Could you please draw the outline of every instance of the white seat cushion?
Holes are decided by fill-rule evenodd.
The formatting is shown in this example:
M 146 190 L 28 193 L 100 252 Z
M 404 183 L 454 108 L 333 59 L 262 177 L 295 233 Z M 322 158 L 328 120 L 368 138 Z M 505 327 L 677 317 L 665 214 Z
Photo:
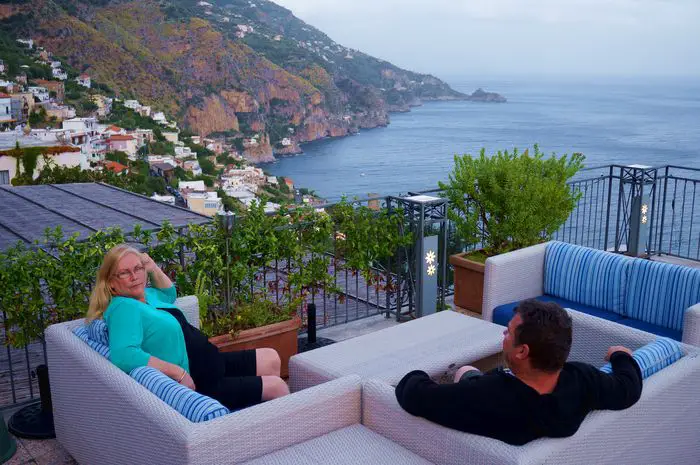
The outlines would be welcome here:
M 263 456 L 246 463 L 250 465 L 318 465 L 324 464 L 333 465 L 384 465 L 388 464 L 425 465 L 431 463 L 393 442 L 359 424 L 343 428 L 297 445 Z

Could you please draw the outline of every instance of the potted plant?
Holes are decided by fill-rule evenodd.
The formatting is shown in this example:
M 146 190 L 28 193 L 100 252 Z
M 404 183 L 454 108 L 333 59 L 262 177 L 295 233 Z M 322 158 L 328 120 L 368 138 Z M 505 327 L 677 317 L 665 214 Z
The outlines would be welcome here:
M 584 156 L 580 154 L 545 157 L 536 144 L 532 154 L 528 149 L 521 153 L 516 149 L 511 153 L 504 151 L 489 157 L 483 148 L 477 158 L 470 155 L 455 156 L 455 165 L 447 183 L 438 183 L 451 204 L 447 216 L 454 224 L 464 250 L 473 250 L 449 256 L 454 269 L 455 305 L 481 314 L 485 261 L 489 257 L 546 241 L 564 224 L 580 198 L 581 194 L 566 183 L 583 167 Z
M 333 278 L 328 272 L 330 259 L 326 252 L 332 236 L 332 223 L 327 215 L 305 208 L 290 210 L 283 209 L 277 214 L 269 215 L 264 212 L 264 202 L 254 203 L 241 217 L 224 217 L 221 222 L 203 226 L 190 226 L 188 230 L 160 240 L 160 244 L 167 249 L 176 244 L 191 253 L 187 267 L 176 271 L 176 282 L 181 293 L 197 295 L 199 300 L 201 329 L 222 352 L 267 347 L 276 349 L 282 360 L 282 376 L 286 376 L 289 357 L 297 353 L 297 333 L 304 323 L 307 296 L 322 287 L 328 292 L 334 291 Z M 154 253 L 159 257 L 168 258 L 168 251 L 159 251 L 156 246 Z M 274 262 L 285 264 L 281 271 L 271 266 Z

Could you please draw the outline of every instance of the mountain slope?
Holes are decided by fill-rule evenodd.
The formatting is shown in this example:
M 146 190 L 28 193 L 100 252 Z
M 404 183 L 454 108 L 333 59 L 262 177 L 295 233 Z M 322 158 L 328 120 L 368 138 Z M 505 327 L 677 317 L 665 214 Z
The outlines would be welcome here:
M 388 111 L 405 111 L 424 100 L 465 98 L 437 78 L 410 72 L 335 43 L 324 34 L 293 16 L 288 10 L 268 1 L 227 0 L 212 2 L 186 0 L 138 1 L 99 0 L 33 0 L 15 5 L 0 22 L 0 27 L 17 35 L 29 36 L 77 69 L 86 72 L 123 96 L 137 98 L 143 103 L 162 109 L 187 127 L 202 135 L 221 133 L 233 137 L 247 137 L 263 132 L 260 144 L 245 154 L 255 161 L 272 161 L 272 146 L 280 153 L 296 151 L 299 143 L 329 136 L 342 136 L 364 128 L 388 124 Z M 280 145 L 284 138 L 291 139 L 292 145 Z

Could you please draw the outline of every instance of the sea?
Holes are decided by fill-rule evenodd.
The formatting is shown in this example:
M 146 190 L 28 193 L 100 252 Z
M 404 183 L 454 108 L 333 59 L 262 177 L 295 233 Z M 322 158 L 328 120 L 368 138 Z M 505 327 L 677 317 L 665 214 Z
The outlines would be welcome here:
M 438 181 L 446 180 L 453 166 L 455 155 L 479 153 L 483 147 L 488 154 L 517 148 L 521 151 L 536 144 L 545 154 L 561 154 L 584 153 L 588 167 L 612 164 L 675 165 L 700 168 L 700 78 L 674 77 L 562 77 L 464 78 L 445 79 L 455 89 L 469 94 L 479 87 L 502 94 L 508 99 L 507 103 L 482 103 L 462 101 L 429 102 L 406 113 L 392 113 L 389 127 L 361 131 L 358 135 L 315 141 L 302 146 L 303 154 L 281 158 L 263 168 L 273 175 L 291 177 L 297 187 L 307 187 L 330 202 L 343 196 L 365 198 L 368 194 L 395 195 L 436 188 Z

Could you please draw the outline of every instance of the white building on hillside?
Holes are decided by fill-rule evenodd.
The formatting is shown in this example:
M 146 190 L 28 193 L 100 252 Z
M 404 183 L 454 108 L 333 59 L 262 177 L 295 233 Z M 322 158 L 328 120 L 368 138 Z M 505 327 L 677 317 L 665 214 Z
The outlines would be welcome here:
M 0 92 L 0 125 L 12 123 L 15 120 L 12 113 L 12 100 L 11 96 Z
M 171 205 L 175 206 L 175 197 L 171 195 L 162 196 L 154 193 L 150 198 L 157 201 L 165 203 Z
M 141 104 L 136 100 L 125 100 L 124 103 L 124 107 L 134 110 L 137 110 L 141 108 Z
M 28 92 L 32 93 L 40 102 L 44 102 L 49 101 L 50 95 L 48 89 L 44 87 L 38 86 L 28 86 Z
M 89 75 L 84 73 L 82 74 L 76 78 L 77 83 L 82 86 L 87 88 L 91 88 L 91 79 Z
M 163 125 L 167 124 L 167 119 L 164 114 L 163 112 L 157 112 L 153 114 L 152 119 L 156 122 Z
M 22 132 L 14 131 L 8 132 L 0 132 L 0 152 L 13 149 L 15 148 L 18 142 L 21 147 L 44 147 L 51 148 L 54 153 L 48 156 L 52 162 L 58 166 L 74 167 L 78 166 L 82 169 L 88 169 L 89 166 L 85 157 L 80 148 L 69 144 L 64 144 L 58 141 L 46 141 L 38 138 L 32 135 L 24 135 Z M 0 184 L 11 184 L 11 180 L 16 176 L 22 172 L 23 164 L 18 164 L 16 159 L 8 155 L 0 155 Z M 45 165 L 44 157 L 38 157 L 33 177 L 36 178 Z
M 52 76 L 57 79 L 64 81 L 68 79 L 68 77 L 67 73 L 60 68 L 53 68 L 52 71 Z
M 33 49 L 34 45 L 34 41 L 31 39 L 17 39 L 17 42 L 26 45 L 29 49 Z
M 185 190 L 190 190 L 196 192 L 202 192 L 206 191 L 206 186 L 203 180 L 197 181 L 179 181 L 178 190 L 182 191 Z
M 84 132 L 91 136 L 97 135 L 99 131 L 99 125 L 96 118 L 92 117 L 88 117 L 84 118 L 74 118 L 62 121 L 62 128 L 72 131 L 79 132 Z

